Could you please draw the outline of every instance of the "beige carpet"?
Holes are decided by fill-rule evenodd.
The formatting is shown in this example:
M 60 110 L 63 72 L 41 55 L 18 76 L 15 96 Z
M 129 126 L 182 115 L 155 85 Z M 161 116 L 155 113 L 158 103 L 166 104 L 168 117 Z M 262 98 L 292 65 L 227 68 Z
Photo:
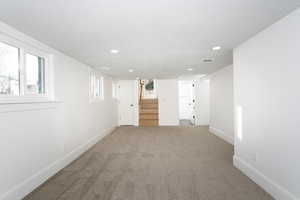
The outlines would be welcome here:
M 232 165 L 233 147 L 215 136 L 209 133 L 207 127 L 151 127 L 147 128 L 131 127 L 121 127 L 98 143 L 93 148 L 25 198 L 27 200 L 269 200 L 273 199 L 257 185 L 244 175 Z

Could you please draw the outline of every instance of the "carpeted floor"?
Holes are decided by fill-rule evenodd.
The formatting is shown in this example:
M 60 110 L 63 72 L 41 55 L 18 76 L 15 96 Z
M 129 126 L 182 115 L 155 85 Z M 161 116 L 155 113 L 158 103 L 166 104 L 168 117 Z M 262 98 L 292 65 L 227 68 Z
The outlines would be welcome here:
M 215 136 L 209 133 L 207 127 L 121 127 L 98 143 L 94 147 L 25 198 L 27 200 L 269 200 L 273 199 L 257 185 L 244 175 L 232 165 L 233 147 Z

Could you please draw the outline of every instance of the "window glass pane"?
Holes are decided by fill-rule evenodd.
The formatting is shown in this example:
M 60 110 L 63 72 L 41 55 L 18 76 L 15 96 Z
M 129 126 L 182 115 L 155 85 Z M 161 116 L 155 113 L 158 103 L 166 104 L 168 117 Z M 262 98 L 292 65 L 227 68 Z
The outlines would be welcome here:
M 104 92 L 103 83 L 104 85 L 103 81 L 103 77 L 100 77 L 99 80 L 99 97 L 102 99 L 104 99 Z
M 116 87 L 115 83 L 112 83 L 112 98 L 116 98 Z
M 6 44 L 0 42 L 0 95 L 19 95 L 20 86 L 19 81 L 19 49 Z
M 103 77 L 99 77 L 94 74 L 96 73 L 91 73 L 90 78 L 90 97 L 92 100 L 103 99 L 104 99 L 103 84 Z
M 41 94 L 45 93 L 45 79 L 44 81 L 45 73 L 45 59 L 41 57 L 35 56 L 30 54 L 26 54 L 26 92 L 29 94 Z
M 101 83 L 99 78 L 97 78 L 96 81 L 96 86 L 95 95 L 96 97 L 100 97 L 101 91 L 100 87 L 101 89 Z
M 90 93 L 93 98 L 95 94 L 95 77 L 92 73 L 91 75 L 90 80 Z

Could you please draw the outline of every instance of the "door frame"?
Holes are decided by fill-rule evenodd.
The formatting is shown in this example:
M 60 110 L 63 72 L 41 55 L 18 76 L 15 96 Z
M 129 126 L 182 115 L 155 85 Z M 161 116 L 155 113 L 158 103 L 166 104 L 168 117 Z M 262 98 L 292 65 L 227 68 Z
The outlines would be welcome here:
M 117 86 L 118 96 L 118 125 L 120 126 L 125 125 L 138 126 L 138 89 L 138 81 L 136 80 L 118 80 Z M 121 102 L 122 98 L 121 94 L 122 86 L 121 88 L 122 83 L 126 83 L 124 82 L 131 82 L 132 86 L 132 94 L 131 92 L 132 98 L 132 105 L 133 103 L 132 109 L 132 113 L 133 117 L 132 118 L 132 122 L 128 124 L 123 123 L 120 117 L 121 116 L 120 109 L 121 111 L 120 105 L 121 107 Z
M 189 117 L 185 118 L 186 119 L 190 120 L 193 125 L 195 125 L 195 117 L 196 119 L 195 112 L 195 81 L 193 80 L 179 80 L 178 83 L 179 91 L 178 95 L 179 101 L 179 118 L 182 119 L 181 116 L 181 101 L 180 88 L 182 84 L 190 85 L 191 94 L 190 99 L 191 113 L 189 113 Z

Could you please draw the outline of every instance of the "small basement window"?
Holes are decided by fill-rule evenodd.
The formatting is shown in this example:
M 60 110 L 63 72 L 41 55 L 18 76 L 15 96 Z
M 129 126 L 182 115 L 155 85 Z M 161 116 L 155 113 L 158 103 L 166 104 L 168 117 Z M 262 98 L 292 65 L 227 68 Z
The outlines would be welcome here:
M 0 95 L 3 96 L 19 96 L 20 94 L 20 68 L 19 64 L 20 60 L 19 59 L 20 49 L 16 47 L 0 42 Z
M 45 94 L 45 59 L 41 57 L 33 55 L 27 53 L 25 57 L 26 63 L 26 93 L 29 94 Z
M 19 42 L 16 42 L 10 38 L 7 38 L 0 35 L 0 103 L 13 103 L 34 102 L 38 102 L 42 101 L 49 100 L 49 94 L 48 96 L 49 87 L 48 83 L 49 75 L 48 56 L 42 53 L 31 48 L 27 48 Z
M 90 101 L 92 102 L 100 100 L 104 100 L 104 87 L 103 78 L 102 76 L 98 76 L 95 71 L 91 71 L 90 76 Z

